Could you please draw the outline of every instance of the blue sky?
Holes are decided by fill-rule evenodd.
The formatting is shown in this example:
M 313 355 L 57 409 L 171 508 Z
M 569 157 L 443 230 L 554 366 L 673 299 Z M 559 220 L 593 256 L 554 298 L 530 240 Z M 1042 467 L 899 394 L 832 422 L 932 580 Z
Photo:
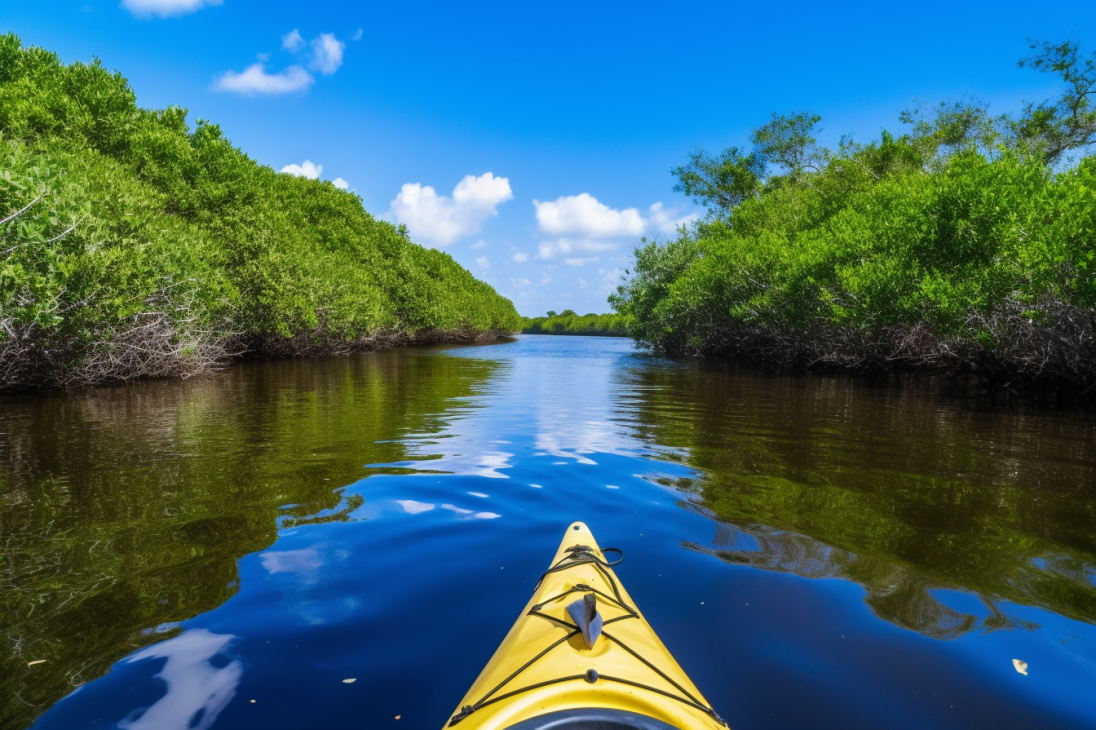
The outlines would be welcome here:
M 713 151 L 745 142 L 750 131 L 775 111 L 809 110 L 822 115 L 823 141 L 834 143 L 844 132 L 869 140 L 884 126 L 898 130 L 897 113 L 917 99 L 934 102 L 974 94 L 1000 113 L 1056 94 L 1054 79 L 1016 68 L 1015 61 L 1028 53 L 1025 38 L 1077 40 L 1091 50 L 1096 42 L 1096 2 L 662 3 L 265 2 L 237 0 L 137 0 L 93 2 L 7 2 L 0 10 L 0 28 L 60 54 L 64 61 L 99 59 L 129 78 L 143 106 L 178 105 L 219 124 L 232 141 L 261 163 L 346 184 L 373 214 L 408 224 L 416 241 L 443 249 L 514 301 L 524 315 L 555 310 L 608 311 L 606 300 L 641 236 L 665 235 L 702 212 L 674 191 L 670 170 L 699 145 Z

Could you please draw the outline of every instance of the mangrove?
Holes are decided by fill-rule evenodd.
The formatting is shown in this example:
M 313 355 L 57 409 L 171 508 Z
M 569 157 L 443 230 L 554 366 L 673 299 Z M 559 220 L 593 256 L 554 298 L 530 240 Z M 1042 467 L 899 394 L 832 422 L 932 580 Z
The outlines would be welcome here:
M 330 354 L 419 342 L 484 340 L 519 330 L 522 322 L 512 303 L 441 252 L 415 245 L 402 230 L 365 212 L 360 198 L 327 182 L 278 173 L 235 148 L 216 124 L 199 118 L 192 127 L 185 108 L 144 109 L 126 79 L 98 62 L 63 64 L 53 52 L 23 45 L 14 33 L 0 38 L 0 389 L 99 383 L 144 377 L 191 375 L 239 358 Z
M 1002 385 L 1054 381 L 1086 389 L 1096 384 L 1096 162 L 1090 154 L 1096 131 L 1096 54 L 1085 57 L 1075 43 L 1031 44 L 1034 55 L 1019 62 L 1020 67 L 1057 76 L 1064 85 L 1059 99 L 1026 104 L 1019 114 L 992 115 L 987 104 L 971 99 L 911 108 L 899 116 L 908 130 L 900 135 L 883 130 L 878 139 L 863 144 L 846 135 L 835 150 L 818 143 L 820 116 L 807 112 L 777 115 L 751 133 L 752 149 L 730 147 L 717 156 L 700 150 L 674 171 L 678 189 L 708 209 L 708 217 L 667 243 L 644 240 L 636 250 L 633 271 L 610 300 L 617 312 L 632 317 L 632 333 L 640 343 L 660 354 L 742 357 L 793 368 L 858 371 L 924 368 L 974 373 Z
M 629 336 L 630 316 L 613 313 L 579 315 L 569 309 L 559 313 L 548 311 L 546 316 L 523 319 L 522 333 L 529 334 L 577 335 L 598 336 Z

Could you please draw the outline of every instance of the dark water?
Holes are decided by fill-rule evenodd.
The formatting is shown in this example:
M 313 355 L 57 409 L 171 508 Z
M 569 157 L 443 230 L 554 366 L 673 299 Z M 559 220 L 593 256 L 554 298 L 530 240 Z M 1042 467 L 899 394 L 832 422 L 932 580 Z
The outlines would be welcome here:
M 526 337 L 512 344 L 473 348 L 406 350 L 341 359 L 244 365 L 204 381 L 154 383 L 0 404 L 0 727 L 125 729 L 387 727 L 440 728 L 515 619 L 570 521 L 585 520 L 602 544 L 622 547 L 628 558 L 616 571 L 653 626 L 716 709 L 735 728 L 1096 727 L 1096 418 L 1092 413 L 946 391 L 932 383 L 868 383 L 829 378 L 767 375 L 718 363 L 672 363 L 639 356 L 622 339 Z M 1028 662 L 1028 675 L 1017 673 L 1012 659 Z

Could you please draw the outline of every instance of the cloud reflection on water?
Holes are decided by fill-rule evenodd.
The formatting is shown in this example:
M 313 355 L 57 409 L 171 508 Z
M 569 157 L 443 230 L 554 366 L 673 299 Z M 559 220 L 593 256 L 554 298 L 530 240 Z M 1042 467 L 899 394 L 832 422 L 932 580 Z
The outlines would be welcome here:
M 476 512 L 472 510 L 457 507 L 451 504 L 443 504 L 442 508 L 453 512 L 457 514 L 458 518 L 473 519 L 494 519 L 502 516 L 496 513 L 482 511 Z
M 285 551 L 270 551 L 262 553 L 260 557 L 263 566 L 269 574 L 286 573 L 296 575 L 303 584 L 312 584 L 317 581 L 319 569 L 325 564 L 317 549 L 308 548 L 299 550 Z
M 395 500 L 396 503 L 400 505 L 405 512 L 409 514 L 417 514 L 428 511 L 433 510 L 436 505 L 429 503 L 425 503 L 414 500 Z
M 148 659 L 167 658 L 163 669 L 154 676 L 167 685 L 167 693 L 151 706 L 135 710 L 117 724 L 121 730 L 205 730 L 214 724 L 219 714 L 232 699 L 243 674 L 243 665 L 237 658 L 222 667 L 215 667 L 210 660 L 226 649 L 236 636 L 229 634 L 214 634 L 205 629 L 195 629 L 169 640 L 149 647 L 131 656 L 126 662 L 132 663 Z
M 347 549 L 333 549 L 327 544 L 319 543 L 310 547 L 295 550 L 269 551 L 261 553 L 259 557 L 264 568 L 270 576 L 283 575 L 284 579 L 278 582 L 278 587 L 283 597 L 281 604 L 286 610 L 298 616 L 311 626 L 337 622 L 345 619 L 359 608 L 359 602 L 351 597 L 339 597 L 332 601 L 324 582 L 331 580 L 321 573 L 321 569 L 329 568 L 335 570 L 352 555 Z

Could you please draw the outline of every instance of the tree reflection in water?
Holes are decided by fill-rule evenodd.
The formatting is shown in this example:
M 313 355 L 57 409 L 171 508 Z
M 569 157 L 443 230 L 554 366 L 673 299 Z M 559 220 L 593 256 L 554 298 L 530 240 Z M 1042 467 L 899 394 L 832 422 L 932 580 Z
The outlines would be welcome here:
M 1090 411 L 1050 408 L 1036 399 L 965 391 L 940 393 L 947 384 L 933 379 L 895 377 L 877 384 L 835 377 L 783 376 L 711 362 L 668 368 L 633 368 L 620 377 L 629 387 L 620 404 L 641 438 L 663 453 L 674 453 L 699 472 L 694 480 L 653 477 L 653 481 L 691 494 L 681 505 L 718 521 L 712 547 L 686 542 L 685 547 L 731 562 L 813 578 L 839 578 L 856 582 L 868 593 L 865 600 L 878 617 L 931 637 L 947 639 L 972 631 L 1026 626 L 1007 613 L 1006 602 L 1040 607 L 1076 620 L 1096 623 L 1096 419 Z M 986 609 L 982 617 L 953 609 L 936 594 L 950 588 L 977 597 Z
M 449 414 L 490 380 L 498 364 L 489 361 L 416 355 L 414 351 L 391 351 L 353 357 L 240 366 L 206 380 L 152 382 L 42 398 L 8 399 L 0 403 L 0 572 L 0 727 L 20 727 L 77 687 L 105 673 L 116 660 L 164 637 L 151 627 L 180 622 L 220 605 L 239 591 L 238 559 L 271 546 L 282 527 L 348 520 L 363 500 L 358 494 L 343 499 L 343 487 L 371 475 L 399 471 L 362 465 L 413 460 L 402 440 L 406 435 L 435 433 Z M 166 709 L 158 704 L 130 727 L 146 727 Z M 209 709 L 200 726 L 212 723 Z
M 762 525 L 750 525 L 739 528 L 718 523 L 715 547 L 705 547 L 694 542 L 682 541 L 683 548 L 716 557 L 725 562 L 791 574 L 810 579 L 840 579 L 856 582 L 868 592 L 864 600 L 876 616 L 899 626 L 938 639 L 951 639 L 976 629 L 986 630 L 1027 626 L 1026 622 L 1004 614 L 993 597 L 977 596 L 991 615 L 982 617 L 957 611 L 937 599 L 931 592 L 937 589 L 954 587 L 931 583 L 922 572 L 896 563 L 871 557 L 864 557 L 840 548 L 833 547 L 807 536 Z M 690 503 L 681 503 L 685 508 L 718 519 L 713 513 Z M 747 536 L 752 539 L 749 546 L 738 547 L 737 543 Z

